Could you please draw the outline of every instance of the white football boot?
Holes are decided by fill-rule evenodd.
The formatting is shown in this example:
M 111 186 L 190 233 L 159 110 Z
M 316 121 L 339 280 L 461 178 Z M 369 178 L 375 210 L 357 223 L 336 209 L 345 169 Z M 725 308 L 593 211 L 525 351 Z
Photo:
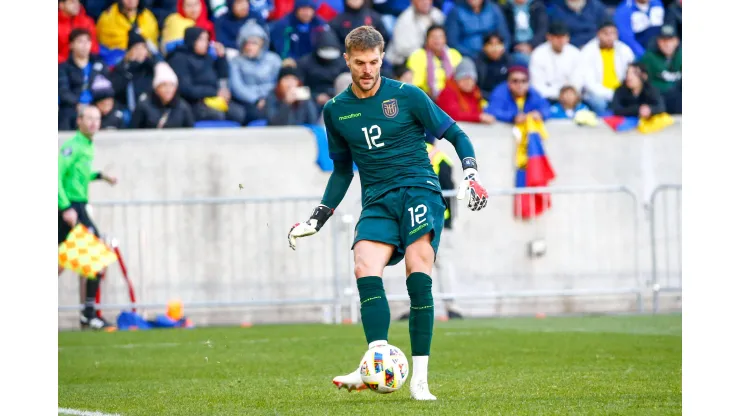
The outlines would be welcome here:
M 412 399 L 419 400 L 430 400 L 432 401 L 437 400 L 436 396 L 432 395 L 429 390 L 428 384 L 426 380 L 415 380 L 412 378 L 410 385 L 410 390 Z
M 355 371 L 346 375 L 334 377 L 333 381 L 334 385 L 339 389 L 346 388 L 350 392 L 354 390 L 363 390 L 367 388 L 367 387 L 363 382 L 361 378 L 360 371 L 359 367 Z

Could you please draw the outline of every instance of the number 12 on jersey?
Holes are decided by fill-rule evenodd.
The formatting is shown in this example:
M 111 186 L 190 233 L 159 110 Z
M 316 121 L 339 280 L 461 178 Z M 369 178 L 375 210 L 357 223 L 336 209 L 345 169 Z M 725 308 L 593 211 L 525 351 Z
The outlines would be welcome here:
M 384 147 L 384 143 L 376 141 L 380 138 L 382 133 L 380 127 L 376 125 L 374 125 L 369 128 L 363 127 L 362 130 L 364 133 L 366 141 L 368 145 L 368 149 L 372 150 L 374 146 L 375 148 Z

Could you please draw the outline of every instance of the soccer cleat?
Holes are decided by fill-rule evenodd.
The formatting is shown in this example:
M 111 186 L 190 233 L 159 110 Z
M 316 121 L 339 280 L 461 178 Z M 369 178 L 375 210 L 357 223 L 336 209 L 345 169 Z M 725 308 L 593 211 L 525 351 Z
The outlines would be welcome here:
M 363 390 L 367 388 L 367 387 L 363 382 L 361 378 L 359 366 L 357 370 L 349 374 L 341 376 L 338 376 L 333 379 L 333 384 L 339 389 L 346 388 L 350 392 L 354 390 Z
M 410 390 L 412 399 L 419 400 L 430 400 L 432 401 L 437 400 L 436 396 L 431 394 L 428 387 L 428 383 L 424 380 L 415 380 L 411 379 Z
M 89 317 L 82 315 L 80 317 L 80 324 L 83 329 L 88 328 L 96 330 L 110 331 L 115 330 L 115 326 L 107 322 L 104 318 L 95 316 Z

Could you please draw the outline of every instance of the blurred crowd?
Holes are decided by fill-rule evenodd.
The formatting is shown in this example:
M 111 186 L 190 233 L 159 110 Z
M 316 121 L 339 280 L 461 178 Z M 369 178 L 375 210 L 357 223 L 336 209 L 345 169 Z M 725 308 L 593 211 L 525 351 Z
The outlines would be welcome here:
M 127 129 L 295 125 L 319 123 L 322 105 L 352 83 L 343 57 L 345 36 L 355 27 L 372 24 L 383 36 L 387 46 L 381 74 L 418 86 L 457 121 L 484 123 L 516 123 L 528 114 L 544 119 L 574 117 L 586 110 L 596 116 L 616 115 L 646 118 L 659 113 L 680 114 L 682 98 L 682 0 L 58 0 L 58 130 L 75 130 L 76 117 L 82 106 L 95 105 L 102 111 L 102 129 Z

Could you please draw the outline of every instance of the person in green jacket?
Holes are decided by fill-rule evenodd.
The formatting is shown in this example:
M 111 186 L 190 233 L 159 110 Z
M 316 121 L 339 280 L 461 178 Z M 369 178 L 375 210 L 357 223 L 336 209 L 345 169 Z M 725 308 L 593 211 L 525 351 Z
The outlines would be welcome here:
M 645 53 L 640 60 L 645 66 L 650 83 L 659 90 L 665 102 L 667 111 L 672 114 L 682 114 L 682 90 L 681 86 L 682 72 L 682 51 L 676 29 L 670 25 L 664 25 L 656 38 L 656 45 Z
M 81 223 L 100 238 L 98 229 L 87 214 L 88 188 L 90 182 L 96 180 L 103 180 L 112 185 L 117 184 L 117 179 L 100 172 L 93 172 L 92 165 L 94 154 L 93 136 L 100 129 L 101 117 L 100 111 L 95 106 L 87 106 L 77 116 L 78 130 L 75 135 L 64 143 L 60 150 L 58 162 L 58 245 L 66 240 L 69 233 L 76 224 Z M 104 329 L 112 327 L 105 319 L 97 316 L 94 307 L 100 279 L 105 270 L 94 277 L 87 279 L 84 301 L 85 306 L 80 319 L 81 326 L 96 329 Z M 60 266 L 59 275 L 64 270 Z

